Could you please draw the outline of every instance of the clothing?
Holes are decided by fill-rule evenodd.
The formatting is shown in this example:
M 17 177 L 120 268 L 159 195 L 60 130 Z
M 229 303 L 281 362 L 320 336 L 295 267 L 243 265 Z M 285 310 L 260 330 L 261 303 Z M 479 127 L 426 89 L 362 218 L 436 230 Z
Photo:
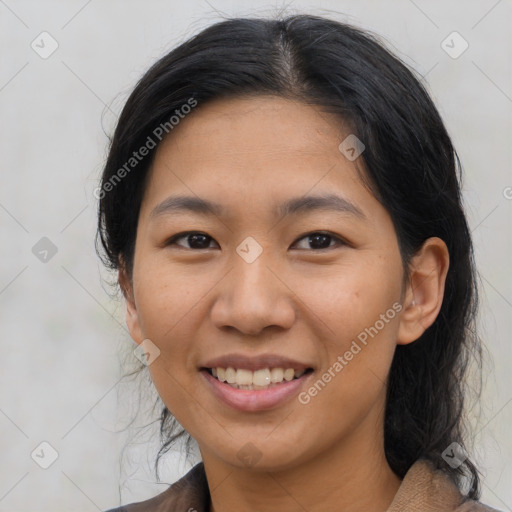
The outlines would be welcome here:
M 392 502 L 386 512 L 500 512 L 478 502 L 470 500 L 464 501 L 456 485 L 442 471 L 435 471 L 429 461 L 421 459 L 413 464 L 405 476 Z M 195 466 L 183 477 L 162 493 L 151 499 L 107 511 L 108 512 L 209 512 L 210 496 L 203 464 L 202 462 Z

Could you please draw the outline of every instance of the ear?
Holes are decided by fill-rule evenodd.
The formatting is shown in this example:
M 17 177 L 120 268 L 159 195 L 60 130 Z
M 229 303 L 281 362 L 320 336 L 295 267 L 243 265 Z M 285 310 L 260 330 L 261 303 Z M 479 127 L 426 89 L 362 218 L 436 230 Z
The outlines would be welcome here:
M 120 257 L 120 261 L 118 277 L 118 282 L 123 293 L 126 303 L 126 322 L 132 338 L 139 345 L 144 339 L 135 302 L 133 290 L 133 282 L 128 273 L 124 261 Z
M 449 253 L 445 242 L 437 237 L 431 237 L 425 241 L 419 251 L 412 257 L 409 265 L 410 277 L 406 287 L 403 304 L 404 309 L 401 315 L 397 340 L 398 344 L 408 344 L 419 338 L 429 326 L 433 324 L 442 306 L 446 278 L 449 266 Z

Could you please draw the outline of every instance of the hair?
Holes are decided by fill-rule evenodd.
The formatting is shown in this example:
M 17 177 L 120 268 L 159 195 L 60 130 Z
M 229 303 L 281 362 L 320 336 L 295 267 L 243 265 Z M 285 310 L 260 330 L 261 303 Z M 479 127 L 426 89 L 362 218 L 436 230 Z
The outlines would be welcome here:
M 434 323 L 414 343 L 397 346 L 389 373 L 384 424 L 384 449 L 389 466 L 401 479 L 417 459 L 424 458 L 446 473 L 462 490 L 464 478 L 469 480 L 467 498 L 478 499 L 480 495 L 479 472 L 469 457 L 456 469 L 446 463 L 441 454 L 455 441 L 463 447 L 467 424 L 464 412 L 464 393 L 467 387 L 466 373 L 472 355 L 481 367 L 481 344 L 476 332 L 477 285 L 472 242 L 462 204 L 460 162 L 437 109 L 415 72 L 385 47 L 374 34 L 347 24 L 318 16 L 301 14 L 269 19 L 235 18 L 215 23 L 183 43 L 158 60 L 141 78 L 126 102 L 113 135 L 103 173 L 98 213 L 97 251 L 104 264 L 112 270 L 119 270 L 123 265 L 131 281 L 139 211 L 155 149 L 139 161 L 132 161 L 134 152 L 156 138 L 157 127 L 165 126 L 171 138 L 170 118 L 195 101 L 199 106 L 216 99 L 270 95 L 310 104 L 333 114 L 365 144 L 361 157 L 365 170 L 365 179 L 376 197 L 390 214 L 397 236 L 404 268 L 426 239 L 434 236 L 442 239 L 448 247 L 450 259 L 442 307 Z M 180 436 L 190 437 L 164 405 L 160 419 L 161 447 L 156 460 L 157 475 L 159 459 Z M 127 171 L 126 162 L 137 169 Z

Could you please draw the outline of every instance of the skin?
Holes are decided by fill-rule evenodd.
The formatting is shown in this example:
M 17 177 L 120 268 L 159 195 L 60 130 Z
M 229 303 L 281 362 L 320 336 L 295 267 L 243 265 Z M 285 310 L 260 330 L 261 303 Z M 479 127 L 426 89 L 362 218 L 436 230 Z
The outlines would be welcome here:
M 220 512 L 237 509 L 249 511 L 386 511 L 401 482 L 385 460 L 383 441 L 383 419 L 387 378 L 396 345 L 414 342 L 433 322 L 441 306 L 449 260 L 445 243 L 437 238 L 429 238 L 410 262 L 410 278 L 406 282 L 395 230 L 388 212 L 365 187 L 355 169 L 363 160 L 349 161 L 337 148 L 349 133 L 335 117 L 311 106 L 273 96 L 217 100 L 200 106 L 184 119 L 158 148 L 141 207 L 132 276 L 121 267 L 119 279 L 127 301 L 127 323 L 135 343 L 149 338 L 160 350 L 160 356 L 148 367 L 155 385 L 166 406 L 199 444 L 212 497 L 211 511 Z M 347 351 L 358 334 L 374 324 L 395 303 L 403 307 L 308 404 L 301 404 L 296 397 L 269 411 L 240 412 L 217 400 L 197 370 L 207 359 L 234 352 L 256 355 L 268 352 L 291 357 L 315 367 L 313 382 Z M 319 210 L 276 218 L 272 208 L 290 198 L 333 192 L 354 204 L 364 216 L 346 212 Z M 189 195 L 222 203 L 226 215 L 202 215 L 187 211 L 151 217 L 151 210 L 175 193 Z M 264 250 L 250 265 L 235 250 L 248 235 L 254 238 Z M 171 236 L 186 231 L 197 231 L 208 235 L 202 250 L 185 236 L 169 246 Z M 260 459 L 255 465 L 248 465 L 236 455 L 249 441 Z M 306 235 L 320 231 L 332 234 L 319 249 Z

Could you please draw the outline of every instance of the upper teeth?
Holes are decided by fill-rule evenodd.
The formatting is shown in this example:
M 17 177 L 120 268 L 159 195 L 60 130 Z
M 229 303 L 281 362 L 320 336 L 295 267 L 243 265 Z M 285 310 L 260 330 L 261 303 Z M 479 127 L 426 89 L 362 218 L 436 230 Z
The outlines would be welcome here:
M 222 382 L 226 382 L 229 384 L 235 384 L 239 386 L 257 386 L 266 387 L 273 383 L 279 383 L 284 380 L 291 381 L 294 377 L 298 378 L 304 374 L 306 370 L 295 370 L 292 368 L 282 369 L 284 368 L 261 369 L 254 372 L 246 369 L 235 369 L 231 367 L 225 368 L 218 367 L 212 369 L 212 375 Z

